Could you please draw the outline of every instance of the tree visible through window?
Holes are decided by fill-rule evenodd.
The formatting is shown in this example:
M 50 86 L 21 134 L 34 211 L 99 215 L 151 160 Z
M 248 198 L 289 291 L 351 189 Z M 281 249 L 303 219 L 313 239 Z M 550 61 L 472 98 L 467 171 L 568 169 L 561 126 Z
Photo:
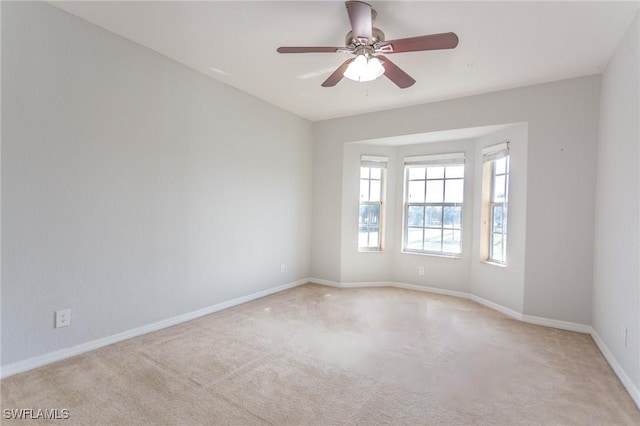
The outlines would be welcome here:
M 404 251 L 410 252 L 455 255 L 459 255 L 461 251 L 462 220 L 464 184 L 464 154 L 453 154 L 449 156 L 423 157 L 417 160 L 405 159 L 405 208 Z

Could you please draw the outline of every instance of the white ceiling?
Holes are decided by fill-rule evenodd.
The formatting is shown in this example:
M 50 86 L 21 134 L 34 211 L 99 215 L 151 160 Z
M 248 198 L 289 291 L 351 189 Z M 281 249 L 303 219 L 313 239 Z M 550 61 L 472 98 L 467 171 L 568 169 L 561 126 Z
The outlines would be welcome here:
M 345 34 L 351 27 L 342 1 L 209 1 L 195 2 L 177 1 L 109 2 L 91 1 L 87 2 L 51 2 L 56 6 L 259 98 L 313 121 L 417 104 L 598 73 L 602 71 L 638 10 L 639 2 L 480 2 L 370 1 L 378 13 L 375 26 L 383 30 L 387 39 L 393 39 L 453 31 L 460 39 L 458 47 L 452 50 L 390 54 L 391 59 L 417 80 L 415 86 L 401 90 L 384 77 L 369 83 L 358 83 L 343 79 L 335 88 L 323 88 L 319 85 L 348 57 L 344 54 L 278 54 L 275 49 L 280 46 L 343 46 Z

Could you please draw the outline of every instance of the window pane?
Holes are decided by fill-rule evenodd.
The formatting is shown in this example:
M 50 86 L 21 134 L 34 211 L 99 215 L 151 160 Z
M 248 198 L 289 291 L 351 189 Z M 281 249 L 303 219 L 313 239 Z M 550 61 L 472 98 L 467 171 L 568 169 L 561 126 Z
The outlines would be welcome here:
M 494 197 L 493 201 L 496 202 L 503 202 L 505 199 L 505 176 L 503 175 L 501 176 L 495 176 L 494 185 Z
M 505 204 L 502 209 L 502 233 L 505 234 L 506 234 L 507 230 L 507 224 L 508 218 L 507 209 L 507 205 Z
M 365 179 L 361 179 L 360 182 L 360 201 L 369 201 L 369 180 Z
M 509 191 L 509 187 L 510 177 L 508 173 L 507 175 L 505 175 L 506 178 L 505 193 L 504 192 L 505 203 L 508 198 Z
M 432 166 L 427 168 L 427 178 L 430 179 L 440 179 L 444 178 L 444 170 L 445 168 L 441 166 Z
M 409 206 L 407 212 L 407 226 L 413 226 L 420 227 L 424 226 L 424 206 Z
M 360 231 L 366 230 L 367 229 L 366 225 L 368 225 L 369 219 L 369 206 L 367 205 L 360 205 L 359 210 L 359 219 Z
M 444 226 L 452 228 L 461 228 L 461 222 L 462 206 L 445 206 L 444 209 Z
M 381 181 L 379 180 L 371 180 L 370 183 L 370 196 L 369 201 L 378 202 L 380 201 L 381 193 Z
M 458 165 L 454 166 L 447 166 L 446 169 L 446 177 L 449 178 L 463 178 L 464 176 L 464 165 Z
M 430 227 L 440 227 L 442 224 L 442 206 L 426 206 L 426 221 L 425 226 Z
M 442 243 L 442 233 L 441 229 L 425 229 L 425 244 L 424 249 L 428 251 L 441 251 L 442 246 L 441 241 Z
M 506 262 L 506 256 L 507 238 L 507 234 L 504 234 L 503 232 L 502 237 L 501 255 L 501 259 L 499 259 L 503 262 Z
M 457 230 L 449 230 L 445 229 L 443 232 L 443 251 L 450 253 L 461 253 L 461 231 Z
M 492 236 L 491 259 L 498 261 L 504 261 L 503 249 L 502 240 L 502 234 L 498 233 L 494 233 Z
M 361 165 L 360 170 L 360 194 L 358 240 L 358 248 L 364 248 L 381 249 L 381 245 L 382 225 L 381 221 L 382 211 L 382 206 L 381 202 L 383 197 L 382 191 L 384 176 L 384 167 L 370 167 Z
M 379 247 L 379 237 L 378 228 L 376 227 L 372 229 L 371 230 L 369 234 L 369 242 L 367 247 L 371 248 L 375 248 Z
M 359 226 L 358 243 L 359 247 L 370 248 L 376 248 L 380 246 L 379 238 L 380 224 L 380 205 L 360 205 L 359 214 Z
M 424 202 L 424 197 L 425 181 L 410 181 L 408 187 L 408 201 L 413 203 L 416 202 Z
M 370 205 L 369 208 L 369 224 L 371 229 L 371 225 L 379 226 L 380 222 L 380 205 Z
M 509 156 L 495 160 L 492 164 L 492 176 L 491 185 L 492 197 L 490 201 L 490 212 L 491 216 L 488 228 L 489 236 L 489 255 L 487 259 L 503 263 L 506 262 L 506 257 L 507 207 L 507 198 L 509 182 Z
M 433 203 L 439 203 L 443 202 L 443 188 L 444 180 L 435 180 L 433 181 L 427 181 L 427 186 L 426 201 Z
M 358 247 L 368 247 L 368 233 L 366 230 L 366 226 L 364 232 L 361 227 L 361 229 L 358 235 Z
M 493 206 L 492 217 L 492 232 L 503 232 L 503 210 L 502 206 L 498 205 L 499 206 Z
M 422 240 L 423 236 L 423 228 L 408 228 L 407 237 L 407 249 L 414 250 L 422 250 L 423 248 Z
M 457 254 L 461 253 L 460 239 L 462 224 L 462 205 L 464 197 L 464 165 L 459 164 L 437 166 L 411 167 L 406 167 L 406 202 L 410 204 L 406 208 L 405 227 L 406 249 L 427 252 Z M 447 234 L 443 238 L 443 226 Z
M 463 179 L 456 179 L 454 180 L 446 180 L 445 187 L 446 192 L 445 193 L 445 202 L 450 203 L 463 203 Z
M 409 178 L 410 180 L 414 180 L 425 179 L 425 168 L 423 167 L 410 167 L 409 170 Z

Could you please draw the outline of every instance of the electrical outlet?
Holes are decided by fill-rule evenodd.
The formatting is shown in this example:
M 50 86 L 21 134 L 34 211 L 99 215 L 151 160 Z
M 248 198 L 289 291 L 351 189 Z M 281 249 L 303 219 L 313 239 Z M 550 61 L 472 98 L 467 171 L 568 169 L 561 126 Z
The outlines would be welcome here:
M 422 275 L 421 276 L 425 274 L 425 271 L 423 266 L 419 266 L 418 269 L 418 275 Z
M 285 264 L 281 264 L 280 267 L 280 273 L 285 273 L 286 271 L 286 266 Z
M 55 312 L 55 328 L 59 328 L 69 326 L 70 324 L 71 319 L 70 312 L 70 308 L 66 308 L 68 309 L 59 310 Z

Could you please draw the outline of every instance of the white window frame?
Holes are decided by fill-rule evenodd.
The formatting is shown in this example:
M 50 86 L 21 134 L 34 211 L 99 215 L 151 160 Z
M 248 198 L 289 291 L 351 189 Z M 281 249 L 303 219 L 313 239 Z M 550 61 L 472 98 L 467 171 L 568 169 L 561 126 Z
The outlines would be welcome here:
M 360 185 L 364 179 L 368 181 L 369 195 L 366 199 L 362 200 L 362 193 L 359 202 L 358 241 L 358 251 L 363 252 L 382 252 L 384 248 L 384 230 L 386 182 L 387 157 L 371 155 L 362 155 L 360 167 Z M 369 227 L 367 230 L 367 246 L 360 246 L 360 235 L 362 226 L 370 226 L 369 222 L 363 225 L 360 221 L 360 208 L 363 206 L 378 206 L 379 210 L 378 237 L 375 245 L 371 245 L 371 231 Z M 380 193 L 377 201 L 371 201 L 371 182 L 379 179 L 371 179 L 371 169 L 380 169 Z M 362 168 L 369 168 L 368 178 L 362 178 Z
M 416 167 L 430 167 L 465 166 L 465 155 L 463 151 L 458 153 L 453 153 L 408 157 L 404 158 L 404 198 L 403 221 L 403 235 L 402 252 L 405 253 L 440 256 L 453 257 L 458 258 L 462 256 L 462 239 L 463 227 L 464 199 L 460 202 L 445 202 L 444 195 L 448 181 L 459 180 L 463 181 L 463 195 L 465 184 L 465 173 L 460 177 L 448 178 L 445 173 L 442 179 L 435 180 L 443 180 L 443 201 L 436 203 L 424 201 L 425 202 L 409 202 L 409 177 L 410 169 Z M 409 208 L 413 206 L 421 206 L 425 208 L 425 217 L 427 207 L 442 207 L 442 217 L 439 229 L 441 230 L 441 250 L 428 250 L 424 248 L 424 235 L 425 229 L 437 229 L 439 228 L 426 226 L 426 222 L 421 226 L 423 234 L 423 249 L 408 248 L 408 240 L 409 228 L 416 228 L 408 224 Z M 458 231 L 460 235 L 460 252 L 444 251 L 444 233 L 447 229 L 454 231 Z M 444 211 L 446 207 L 460 207 L 460 224 L 459 228 L 445 226 L 444 215 Z M 427 182 L 432 179 L 425 176 L 425 192 Z
M 482 218 L 481 259 L 486 262 L 503 266 L 507 265 L 508 221 L 509 185 L 510 177 L 510 146 L 509 141 L 482 149 L 483 159 L 483 205 Z M 495 200 L 497 176 L 504 176 L 504 181 L 503 185 L 504 197 L 502 200 Z M 502 216 L 501 227 L 497 232 L 495 226 L 496 221 L 494 215 L 496 207 L 500 207 L 502 211 Z M 496 173 L 496 160 L 506 159 L 506 161 L 504 173 Z M 500 255 L 495 254 L 495 239 L 496 235 L 500 235 Z

